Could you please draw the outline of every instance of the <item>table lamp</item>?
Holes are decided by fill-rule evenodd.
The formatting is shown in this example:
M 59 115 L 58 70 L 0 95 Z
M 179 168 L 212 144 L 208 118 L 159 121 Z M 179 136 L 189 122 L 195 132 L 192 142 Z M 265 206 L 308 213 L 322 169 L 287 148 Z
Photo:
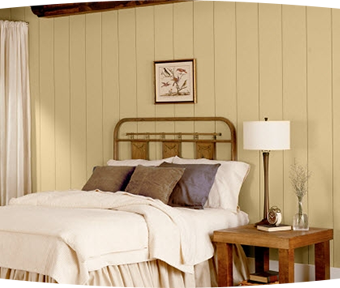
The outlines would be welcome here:
M 264 176 L 264 204 L 263 219 L 259 222 L 254 225 L 268 225 L 269 223 L 267 219 L 267 216 L 269 208 L 269 181 L 268 177 L 269 155 L 270 151 L 277 150 L 286 150 L 290 149 L 290 121 L 268 121 L 268 118 L 265 118 L 265 121 L 247 121 L 243 123 L 243 133 L 244 139 L 243 146 L 245 150 L 258 150 L 262 151 L 263 156 Z

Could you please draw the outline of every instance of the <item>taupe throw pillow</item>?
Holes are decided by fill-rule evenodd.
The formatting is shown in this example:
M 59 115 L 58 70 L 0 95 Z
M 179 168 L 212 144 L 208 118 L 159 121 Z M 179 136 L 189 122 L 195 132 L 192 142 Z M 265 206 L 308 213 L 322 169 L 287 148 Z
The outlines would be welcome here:
M 206 202 L 209 196 L 210 191 L 215 179 L 215 176 L 220 165 L 221 164 L 183 164 L 165 163 L 165 162 L 160 165 L 160 167 L 180 167 L 185 168 L 185 172 L 179 181 L 176 185 L 170 197 L 169 201 L 169 205 L 174 206 L 180 206 L 197 209 L 203 209 Z
M 182 176 L 185 169 L 172 167 L 167 168 L 163 167 L 149 167 L 138 165 L 133 173 L 125 191 L 131 193 L 145 196 L 160 200 L 166 204 L 168 203 L 169 197 L 173 190 L 176 184 Z
M 93 173 L 87 182 L 81 190 L 89 191 L 98 189 L 102 191 L 111 191 L 109 192 L 124 191 L 135 168 L 131 166 L 99 166 L 94 169 Z

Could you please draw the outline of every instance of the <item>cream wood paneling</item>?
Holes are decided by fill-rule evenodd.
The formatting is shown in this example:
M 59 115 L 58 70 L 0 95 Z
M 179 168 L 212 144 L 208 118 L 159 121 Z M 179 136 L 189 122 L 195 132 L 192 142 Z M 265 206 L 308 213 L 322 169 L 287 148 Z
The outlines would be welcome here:
M 280 5 L 260 4 L 259 7 L 259 65 L 260 115 L 260 120 L 266 117 L 270 120 L 279 120 L 283 119 L 282 110 L 283 110 L 282 103 L 282 83 L 283 79 L 282 74 L 282 23 L 281 18 L 282 8 Z M 278 207 L 283 207 L 284 192 L 283 179 L 283 151 L 271 151 L 269 162 L 270 171 L 275 171 L 275 173 L 270 173 L 269 190 L 269 203 Z M 276 249 L 270 251 L 271 258 L 278 258 Z M 264 187 L 263 182 L 261 182 L 260 190 L 263 191 Z M 263 170 L 263 165 L 261 165 L 261 173 Z M 264 202 L 263 197 L 260 202 Z M 262 172 L 260 177 L 263 178 Z
M 214 70 L 215 78 L 214 80 L 216 103 L 215 107 L 216 111 L 216 115 L 224 116 L 230 119 L 233 123 L 237 124 L 237 105 L 236 82 L 236 24 L 235 20 L 236 14 L 236 4 L 231 2 L 226 3 L 222 2 L 216 2 L 214 6 L 214 44 L 215 72 Z M 226 145 L 219 145 L 217 152 L 217 159 L 224 159 L 228 154 Z M 216 128 L 216 132 L 220 132 L 225 135 L 231 135 L 225 126 L 218 123 Z
M 154 35 L 153 31 L 154 19 L 154 11 L 152 7 L 136 10 L 136 70 L 137 96 L 136 94 L 137 102 L 137 113 L 139 117 L 155 116 L 155 110 L 153 95 L 153 72 L 154 50 Z M 142 123 L 138 125 L 145 125 L 150 126 L 150 123 Z
M 137 117 L 137 94 L 136 79 L 137 79 L 136 66 L 136 9 L 123 9 L 118 12 L 118 35 L 119 39 L 118 43 L 119 47 L 119 82 L 120 104 L 120 118 L 129 117 Z M 123 158 L 130 158 L 130 148 L 121 144 L 120 149 Z M 131 129 L 137 130 L 136 124 L 128 124 L 123 127 L 122 132 L 125 132 L 124 128 L 131 131 Z
M 174 30 L 173 34 L 174 48 L 174 59 L 188 59 L 193 58 L 194 48 L 194 2 L 184 2 L 174 6 L 173 15 L 173 24 Z M 179 108 L 185 108 L 186 106 L 185 112 L 194 108 L 194 105 L 176 105 L 176 113 L 178 113 Z
M 56 190 L 56 147 L 55 140 L 56 142 L 55 115 L 55 94 L 54 47 L 54 19 L 41 19 L 39 27 L 39 43 L 40 65 L 39 69 L 40 101 L 40 124 L 41 166 L 41 172 L 38 181 L 40 181 L 40 186 L 42 191 L 49 190 Z
M 102 14 L 102 62 L 103 104 L 103 131 L 113 131 L 114 125 L 119 119 L 119 114 L 120 110 L 119 105 L 119 80 L 118 37 L 118 11 L 107 12 Z M 109 159 L 111 159 L 113 154 L 112 135 L 109 133 L 103 132 L 103 156 L 104 162 Z
M 283 206 L 284 212 L 284 221 L 287 223 L 292 221 L 294 215 L 297 211 L 296 197 L 292 190 L 289 175 L 290 167 L 295 161 L 301 165 L 307 167 L 307 99 L 307 90 L 306 47 L 307 43 L 306 28 L 306 8 L 301 6 L 290 6 L 284 5 L 282 8 L 282 46 L 283 102 L 283 113 L 284 119 L 289 119 L 291 122 L 291 150 L 284 154 L 284 201 Z M 298 262 L 308 263 L 308 247 L 300 249 L 296 256 Z M 308 208 L 307 204 L 308 194 L 304 202 L 304 209 L 308 214 Z
M 197 73 L 197 94 L 202 96 L 195 106 L 195 115 L 205 116 L 214 115 L 215 113 L 215 106 L 216 100 L 214 83 L 215 85 L 214 76 L 215 78 L 214 64 L 215 60 L 214 55 L 214 23 L 213 19 L 214 11 L 214 3 L 209 1 L 204 1 L 200 2 L 194 2 L 194 53 L 197 60 L 197 69 L 200 73 Z M 195 124 L 195 131 L 214 131 L 215 129 L 214 124 L 201 122 Z
M 121 117 L 134 117 L 137 113 L 137 101 L 136 94 L 137 94 L 136 81 L 137 77 L 136 66 L 136 10 L 134 9 L 119 10 L 119 21 L 118 25 L 119 33 L 118 37 L 119 37 L 119 70 L 120 106 L 120 113 Z
M 184 2 L 179 5 L 174 5 L 173 18 L 174 16 L 173 37 L 174 46 L 173 57 L 175 59 L 191 59 L 195 58 L 194 53 L 194 23 L 193 19 L 194 15 L 194 6 L 193 2 Z M 184 104 L 178 104 L 174 106 L 175 110 L 175 117 L 189 117 L 194 116 L 195 112 L 195 105 L 186 103 Z M 176 125 L 180 125 L 185 129 L 191 130 L 192 124 L 188 123 L 184 123 L 178 124 Z
M 32 191 L 41 191 L 41 183 L 39 179 L 41 179 L 41 125 L 40 127 L 41 119 L 40 81 L 40 32 L 40 20 L 31 12 L 30 7 L 25 7 L 25 19 L 29 24 L 29 49 L 30 85 L 31 107 L 31 145 L 32 169 L 31 173 L 32 175 Z
M 308 91 L 308 122 L 312 124 L 312 129 L 308 128 L 308 164 L 313 174 L 322 176 L 323 181 L 315 181 L 314 177 L 310 180 L 309 191 L 310 198 L 314 197 L 320 200 L 316 202 L 312 201 L 308 202 L 311 221 L 317 226 L 323 225 L 326 221 L 332 226 L 332 209 L 330 209 L 332 201 L 332 86 L 331 67 L 332 69 L 331 40 L 331 9 L 317 9 L 307 8 L 308 13 L 307 23 L 308 21 L 308 43 L 307 41 L 308 55 L 307 85 Z
M 260 114 L 261 121 L 267 116 L 270 120 L 283 120 L 282 109 L 282 80 L 282 38 L 281 15 L 281 5 L 259 4 L 259 64 Z M 269 190 L 269 201 L 270 205 L 275 205 L 279 207 L 283 207 L 283 167 L 283 151 L 272 151 L 270 154 L 270 171 L 275 171 L 275 173 L 270 173 Z M 262 184 L 261 190 L 264 189 Z
M 153 31 L 154 19 L 154 11 L 152 7 L 145 8 L 136 10 L 136 69 L 137 73 L 136 77 L 137 91 L 137 113 L 138 117 L 155 117 L 155 108 L 153 104 L 154 100 L 153 97 L 153 72 L 154 50 L 154 35 Z M 155 123 L 148 122 L 138 124 L 138 130 L 143 131 L 155 132 Z M 156 154 L 155 143 L 151 143 L 149 149 L 151 154 L 148 156 L 154 159 L 157 158 Z
M 170 60 L 174 60 L 174 25 L 173 21 L 174 9 L 174 5 L 158 5 L 154 7 L 154 32 L 155 38 L 154 47 L 155 57 L 155 61 Z M 156 117 L 175 117 L 175 104 L 157 104 L 155 108 Z M 156 123 L 156 132 L 174 132 L 175 128 L 174 124 L 170 123 Z M 156 154 L 158 158 L 161 154 L 161 149 L 157 149 Z
M 334 266 L 340 267 L 340 209 L 338 209 L 338 203 L 340 203 L 340 178 L 337 176 L 340 171 L 340 114 L 338 111 L 338 107 L 340 107 L 340 80 L 340 54 L 337 52 L 340 51 L 340 10 L 334 9 L 332 12 L 332 44 L 333 42 L 332 51 L 333 75 L 332 82 L 333 86 L 332 95 L 333 104 L 332 108 L 333 118 L 333 165 L 333 173 L 332 171 L 333 179 L 333 218 L 334 240 L 333 244 L 334 249 L 333 252 Z
M 154 7 L 154 22 L 154 26 L 155 40 L 154 44 L 155 54 L 155 61 L 170 60 L 174 60 L 174 7 L 173 3 L 168 5 L 158 5 Z M 156 104 L 156 116 L 161 117 L 175 117 L 175 105 L 171 104 Z M 167 125 L 161 123 L 157 123 L 157 131 L 163 131 L 165 132 L 174 131 L 174 125 L 171 124 Z
M 21 20 L 29 22 L 31 95 L 32 99 L 32 151 L 33 191 L 39 191 L 82 187 L 91 173 L 93 166 L 102 165 L 112 156 L 112 130 L 116 122 L 123 117 L 180 116 L 224 116 L 230 118 L 237 127 L 239 159 L 250 163 L 251 171 L 241 191 L 240 200 L 241 208 L 248 213 L 252 223 L 261 219 L 263 210 L 263 176 L 262 157 L 259 152 L 243 150 L 243 121 L 258 120 L 266 116 L 273 120 L 291 120 L 291 150 L 283 152 L 272 152 L 270 158 L 270 203 L 283 209 L 285 222 L 289 223 L 297 209 L 297 200 L 291 189 L 289 179 L 289 168 L 295 159 L 310 170 L 312 174 L 304 207 L 310 218 L 310 226 L 334 227 L 334 240 L 332 244 L 332 265 L 340 268 L 340 214 L 337 204 L 340 198 L 339 181 L 337 175 L 340 168 L 338 158 L 339 151 L 340 33 L 340 12 L 334 9 L 268 4 L 199 1 L 164 5 L 49 19 L 39 19 L 28 8 L 0 9 L 0 19 Z M 153 61 L 178 59 L 197 58 L 197 104 L 176 104 L 154 105 Z M 179 129 L 191 130 L 191 124 L 184 125 L 164 124 L 145 124 L 150 131 L 175 131 Z M 313 248 L 299 249 L 296 258 L 298 262 L 313 263 Z M 124 159 L 130 157 L 128 145 L 120 144 Z M 160 157 L 161 152 L 159 148 L 151 157 Z M 196 129 L 202 129 L 201 123 Z M 188 145 L 183 150 L 190 150 Z
M 195 106 L 195 115 L 207 116 L 215 114 L 215 93 L 214 80 L 215 76 L 214 65 L 214 41 L 213 2 L 205 1 L 194 3 L 194 48 L 195 58 L 197 58 L 197 69 L 200 73 L 197 73 L 197 93 L 202 96 Z
M 160 5 L 154 7 L 154 32 L 155 38 L 154 47 L 155 57 L 155 61 L 174 60 L 174 29 L 173 20 L 174 10 L 173 5 Z M 157 104 L 156 107 L 156 116 L 161 117 L 175 117 L 175 105 L 171 104 Z M 157 131 L 172 132 L 174 131 L 174 125 L 170 124 L 157 123 Z
M 63 190 L 68 189 L 71 185 L 71 169 L 70 161 L 71 157 L 70 132 L 70 70 L 70 58 L 69 51 L 70 29 L 69 25 L 70 19 L 67 17 L 62 17 L 54 20 L 54 65 L 55 97 L 55 151 L 56 161 L 55 165 L 56 173 L 56 190 Z
M 71 164 L 71 189 L 81 188 L 87 180 L 87 113 L 86 115 L 87 107 L 86 71 L 86 19 L 85 15 L 77 15 L 79 16 L 70 17 L 70 94 L 71 102 L 70 100 L 71 142 L 71 153 L 70 158 Z
M 309 196 L 308 201 L 310 224 L 316 226 L 333 227 L 333 219 L 332 215 L 333 211 L 332 174 L 332 159 L 333 155 L 332 134 L 332 68 L 331 9 L 319 9 L 307 8 L 307 45 L 308 51 L 307 55 L 308 59 L 307 76 L 308 102 L 307 106 L 308 112 L 308 166 L 314 175 L 309 182 L 308 189 Z M 310 258 L 312 262 L 314 254 L 310 250 Z
M 91 176 L 94 165 L 103 165 L 103 109 L 102 58 L 102 15 L 100 14 L 94 13 L 85 15 L 86 58 L 86 77 L 87 105 L 86 109 L 87 129 L 86 139 L 87 147 L 87 177 Z
M 225 116 L 235 123 L 237 122 L 237 95 L 236 82 L 237 78 L 235 73 L 237 65 L 236 24 L 236 4 L 232 2 L 216 2 L 214 6 L 214 39 L 215 45 L 214 49 L 215 57 L 215 84 L 216 106 L 216 114 Z
M 236 70 L 237 88 L 237 106 L 238 124 L 237 122 L 239 159 L 246 159 L 251 166 L 251 170 L 244 185 L 243 193 L 240 194 L 240 203 L 243 210 L 248 211 L 251 221 L 256 222 L 263 218 L 263 209 L 262 192 L 259 188 L 260 182 L 262 178 L 260 180 L 260 153 L 256 151 L 247 151 L 242 149 L 243 145 L 243 139 L 242 135 L 243 131 L 242 123 L 244 121 L 259 120 L 259 68 L 258 11 L 258 5 L 254 4 L 236 3 L 236 27 L 237 65 Z
M 173 33 L 174 49 L 174 59 L 190 59 L 195 58 L 194 51 L 194 3 L 190 2 L 184 3 L 178 5 L 174 5 L 173 27 L 174 31 Z M 195 116 L 195 104 L 186 103 L 182 104 L 178 104 L 174 105 L 174 116 L 179 117 L 191 117 Z M 194 151 L 192 143 L 182 143 L 182 152 L 185 157 L 194 158 Z M 181 123 L 175 123 L 174 129 L 176 130 L 178 126 L 184 132 L 189 132 L 194 130 L 192 123 L 183 122 Z

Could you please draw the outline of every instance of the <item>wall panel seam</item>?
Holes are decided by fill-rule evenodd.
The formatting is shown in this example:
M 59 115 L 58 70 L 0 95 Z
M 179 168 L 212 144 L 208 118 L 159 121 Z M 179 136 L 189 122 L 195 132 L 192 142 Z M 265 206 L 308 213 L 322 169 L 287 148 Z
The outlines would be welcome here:
M 69 147 L 70 155 L 69 159 L 70 171 L 70 187 L 72 187 L 72 167 L 73 167 L 72 163 L 72 159 L 71 155 L 72 151 L 72 107 L 72 94 L 71 71 L 71 17 L 68 17 L 68 36 L 69 40 L 68 55 L 68 61 L 69 79 L 69 83 L 68 81 L 69 87 L 69 135 Z
M 88 156 L 88 146 L 87 142 L 88 136 L 88 121 L 87 117 L 88 113 L 88 96 L 87 85 L 85 84 L 85 126 L 86 126 L 85 133 L 85 140 L 86 138 L 85 145 L 85 165 L 86 169 L 85 174 L 87 179 Z M 84 58 L 85 64 L 85 74 L 84 72 L 85 82 L 86 83 L 87 83 L 88 73 L 87 68 L 88 68 L 86 64 L 88 50 L 87 52 L 87 17 L 85 14 L 85 28 L 84 35 L 85 33 L 84 46 L 84 54 L 85 60 Z
M 237 17 L 237 5 L 235 1 L 234 5 L 235 23 L 235 64 L 235 84 L 236 110 L 236 121 L 237 121 L 236 125 L 239 127 L 241 125 L 238 125 L 239 121 L 239 105 L 238 100 L 239 96 L 238 91 L 238 50 L 237 39 L 238 31 L 237 22 L 238 24 Z M 240 148 L 242 147 L 238 147 L 236 148 Z M 240 144 L 237 145 L 240 146 Z M 239 132 L 239 129 L 238 130 Z
M 258 80 L 257 78 L 258 84 L 258 108 L 259 106 L 258 113 L 258 120 L 262 120 L 260 119 L 261 115 L 261 72 L 260 74 L 261 70 L 260 69 L 261 63 L 260 38 L 260 4 L 258 3 L 256 4 L 257 8 L 257 48 L 258 60 L 257 58 Z
M 103 18 L 103 13 L 100 13 L 99 16 L 100 17 L 100 21 L 98 21 L 100 31 L 99 36 L 100 37 L 99 41 L 100 49 L 99 48 L 100 53 L 99 57 L 100 69 L 100 89 L 101 95 L 100 93 L 101 100 L 100 105 L 101 103 L 100 111 L 101 109 L 101 143 L 101 163 L 103 166 L 104 160 L 104 142 L 105 144 L 104 137 L 103 129 L 104 127 L 104 110 L 103 106 L 104 98 L 103 79 L 103 65 L 102 61 L 103 55 L 103 45 L 102 41 L 103 37 L 103 24 L 102 26 Z
M 333 48 L 334 42 L 334 37 L 333 16 L 333 9 L 330 9 L 330 13 L 331 35 L 331 108 L 332 106 L 331 113 L 331 118 L 332 124 L 331 122 L 332 128 L 331 126 L 332 137 L 332 141 L 331 145 L 332 145 L 331 149 L 332 161 L 332 176 L 331 174 L 332 180 L 332 186 L 331 184 L 332 190 L 332 203 L 334 203 L 335 196 L 334 189 L 335 186 L 334 181 L 334 135 L 334 84 L 334 62 L 333 64 L 334 58 L 334 46 Z M 334 204 L 332 207 L 332 227 L 334 228 L 335 219 L 334 210 Z M 334 264 L 334 258 L 336 257 L 333 257 L 333 263 L 332 267 Z
M 56 159 L 57 151 L 57 143 L 55 135 L 57 123 L 56 125 L 56 81 L 55 77 L 56 73 L 55 68 L 56 70 L 55 59 L 55 41 L 55 28 L 55 20 L 54 18 L 52 22 L 53 28 L 53 34 L 52 38 L 53 44 L 53 49 L 52 54 L 53 54 L 52 58 L 53 72 L 53 98 L 54 120 L 53 118 L 54 124 L 54 189 L 56 189 L 57 185 L 57 163 Z
M 135 65 L 136 69 L 135 78 L 136 87 L 135 94 L 136 102 L 135 100 L 136 110 L 136 114 L 137 118 L 139 116 L 138 103 L 138 86 L 137 88 L 138 80 L 138 73 L 137 69 L 138 65 L 138 55 L 137 51 L 138 47 L 137 48 L 138 43 L 137 38 L 137 17 L 136 8 L 134 8 L 134 41 L 135 47 L 134 51 L 135 57 Z M 139 126 L 137 124 L 137 133 L 138 131 Z

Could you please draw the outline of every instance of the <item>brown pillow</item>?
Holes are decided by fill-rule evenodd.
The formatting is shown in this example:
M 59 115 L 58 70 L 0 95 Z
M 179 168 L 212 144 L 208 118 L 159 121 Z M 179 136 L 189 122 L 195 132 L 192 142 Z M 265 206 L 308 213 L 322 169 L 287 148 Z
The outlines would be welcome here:
M 166 204 L 168 203 L 170 195 L 172 192 L 176 184 L 182 176 L 184 172 L 185 168 L 165 167 L 149 167 L 138 165 L 133 173 L 125 191 L 131 193 L 145 196 L 160 200 Z
M 99 166 L 94 169 L 93 173 L 85 185 L 81 190 L 88 191 L 98 189 L 102 191 L 111 191 L 109 192 L 123 191 L 127 185 L 133 172 L 136 167 L 128 166 Z
M 160 167 L 180 167 L 185 168 L 185 172 L 179 181 L 176 185 L 170 197 L 169 201 L 169 205 L 174 206 L 180 206 L 197 209 L 203 209 L 206 202 L 208 198 L 211 188 L 214 182 L 217 171 L 221 164 L 183 164 L 165 163 L 165 162 L 160 165 Z

